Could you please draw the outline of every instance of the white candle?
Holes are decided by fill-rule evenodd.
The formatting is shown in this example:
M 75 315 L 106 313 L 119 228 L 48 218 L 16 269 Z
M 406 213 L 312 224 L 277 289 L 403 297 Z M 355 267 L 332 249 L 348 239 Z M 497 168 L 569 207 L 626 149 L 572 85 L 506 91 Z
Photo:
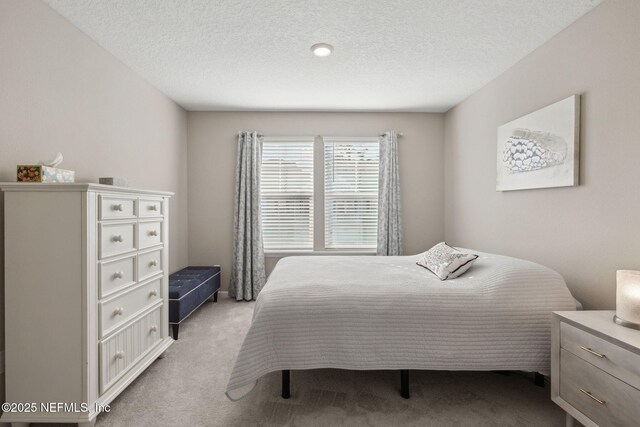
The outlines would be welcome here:
M 640 271 L 628 270 L 617 270 L 617 277 L 616 312 L 616 316 L 623 321 L 640 324 Z

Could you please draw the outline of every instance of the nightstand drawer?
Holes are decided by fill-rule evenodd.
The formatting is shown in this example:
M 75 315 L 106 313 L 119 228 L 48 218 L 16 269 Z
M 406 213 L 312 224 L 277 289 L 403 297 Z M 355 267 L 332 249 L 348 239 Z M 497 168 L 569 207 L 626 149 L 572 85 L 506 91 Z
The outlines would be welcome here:
M 561 349 L 559 394 L 561 398 L 599 425 L 604 426 L 635 426 L 640 418 L 640 391 L 607 373 L 566 350 Z
M 561 322 L 560 327 L 560 337 L 561 347 L 569 351 L 580 358 L 594 365 L 612 375 L 623 380 L 640 390 L 640 356 L 616 345 L 600 338 L 588 332 L 577 328 L 565 322 Z

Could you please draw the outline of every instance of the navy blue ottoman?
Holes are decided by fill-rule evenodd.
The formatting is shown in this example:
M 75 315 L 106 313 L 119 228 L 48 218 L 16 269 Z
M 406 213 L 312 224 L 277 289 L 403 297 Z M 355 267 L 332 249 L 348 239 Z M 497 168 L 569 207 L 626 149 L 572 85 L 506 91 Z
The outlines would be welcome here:
M 179 324 L 206 301 L 212 297 L 214 302 L 217 302 L 217 297 L 220 286 L 220 266 L 215 266 L 211 267 L 188 267 L 169 275 L 169 323 L 172 327 L 174 340 L 178 340 Z

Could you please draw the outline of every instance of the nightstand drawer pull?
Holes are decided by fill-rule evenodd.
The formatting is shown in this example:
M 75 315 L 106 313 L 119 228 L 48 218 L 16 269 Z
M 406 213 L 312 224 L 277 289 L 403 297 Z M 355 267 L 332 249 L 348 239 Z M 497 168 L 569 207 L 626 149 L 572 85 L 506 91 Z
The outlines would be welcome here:
M 585 346 L 580 346 L 581 349 L 596 356 L 600 358 L 606 358 L 606 355 L 594 351 L 590 348 L 584 347 Z
M 581 392 L 597 402 L 597 403 L 602 405 L 606 405 L 606 401 L 601 400 L 597 398 L 589 391 L 583 390 L 585 389 L 579 388 L 580 392 Z

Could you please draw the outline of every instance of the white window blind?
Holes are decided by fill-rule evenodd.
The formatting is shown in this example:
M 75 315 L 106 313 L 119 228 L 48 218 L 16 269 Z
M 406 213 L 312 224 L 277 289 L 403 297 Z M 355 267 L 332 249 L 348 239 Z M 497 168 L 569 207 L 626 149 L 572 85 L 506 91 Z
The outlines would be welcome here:
M 264 244 L 265 250 L 313 250 L 313 137 L 285 138 L 265 137 L 263 146 L 261 178 L 261 204 Z
M 376 137 L 369 138 L 324 138 L 325 200 L 325 245 L 326 249 L 376 248 L 377 236 L 378 187 L 379 167 L 379 144 Z

